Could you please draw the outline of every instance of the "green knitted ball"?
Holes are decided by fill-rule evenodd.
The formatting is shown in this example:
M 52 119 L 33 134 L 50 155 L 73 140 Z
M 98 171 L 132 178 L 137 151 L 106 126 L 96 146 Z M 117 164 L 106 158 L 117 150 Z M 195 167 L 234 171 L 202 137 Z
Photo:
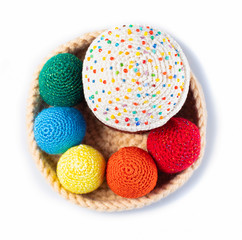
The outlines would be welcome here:
M 62 53 L 54 56 L 46 62 L 39 75 L 39 88 L 40 94 L 44 101 L 48 104 L 54 106 L 72 106 L 76 105 L 82 101 L 83 97 L 82 74 L 82 61 L 75 56 L 71 54 L 67 53 Z

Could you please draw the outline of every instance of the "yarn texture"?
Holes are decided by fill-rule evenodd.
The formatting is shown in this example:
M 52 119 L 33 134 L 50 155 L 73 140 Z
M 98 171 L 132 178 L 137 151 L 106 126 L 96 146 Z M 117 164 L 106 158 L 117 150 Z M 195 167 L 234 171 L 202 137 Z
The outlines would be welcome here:
M 89 47 L 84 61 L 83 74 L 83 83 L 85 99 L 96 117 L 106 125 L 121 130 L 132 132 L 148 130 L 161 126 L 180 110 L 185 101 L 188 92 L 190 79 L 190 68 L 187 60 L 180 46 L 166 33 L 148 26 L 132 25 L 117 27 L 106 31 L 96 38 Z
M 151 157 L 147 152 L 142 149 L 135 147 L 125 147 L 114 153 L 108 161 L 106 174 L 107 182 L 112 191 L 120 196 L 128 198 L 138 198 L 143 196 L 147 194 L 154 189 L 158 178 L 158 172 L 155 163 Z
M 201 142 L 199 130 L 197 126 L 193 123 L 183 118 L 173 118 L 163 126 L 159 128 L 152 130 L 149 134 L 147 141 L 147 148 L 149 152 L 156 161 L 159 169 L 164 172 L 169 173 L 177 173 L 182 171 L 186 169 L 194 163 L 198 159 L 200 152 L 201 146 Z
M 93 191 L 97 189 L 102 183 L 104 179 L 104 176 L 106 163 L 101 153 L 89 146 L 85 145 L 79 145 L 68 150 L 63 154 L 58 162 L 57 167 L 57 175 L 62 186 L 67 190 L 73 193 L 80 194 L 88 193 Z
M 81 113 L 76 109 L 68 107 L 52 107 L 42 110 L 38 115 L 35 120 L 34 125 L 34 133 L 35 139 L 39 147 L 44 151 L 49 154 L 59 154 L 64 153 L 68 148 L 72 147 L 81 143 L 85 135 L 86 128 L 86 124 L 84 119 Z
M 36 70 L 29 90 L 29 94 L 26 117 L 27 123 L 27 132 L 30 152 L 36 165 L 48 184 L 52 187 L 54 191 L 58 193 L 64 198 L 80 206 L 98 211 L 105 211 L 109 212 L 118 211 L 125 211 L 146 206 L 158 201 L 166 197 L 181 187 L 190 179 L 192 175 L 202 162 L 206 143 L 206 107 L 202 89 L 198 81 L 192 72 L 191 73 L 189 93 L 185 103 L 179 112 L 179 116 L 188 119 L 196 124 L 199 129 L 201 137 L 201 150 L 199 158 L 195 163 L 181 173 L 170 175 L 166 179 L 167 175 L 159 175 L 158 182 L 154 190 L 141 198 L 135 199 L 122 198 L 116 194 L 110 189 L 105 181 L 97 190 L 87 194 L 75 194 L 68 191 L 61 185 L 56 172 L 56 163 L 59 159 L 59 156 L 46 154 L 37 146 L 33 131 L 35 115 L 43 109 L 44 103 L 42 99 L 39 95 L 39 74 L 45 63 L 52 57 L 57 54 L 67 52 L 76 55 L 79 59 L 84 59 L 87 49 L 96 37 L 100 35 L 102 31 L 98 31 L 85 34 L 58 47 L 45 57 L 40 65 Z M 92 113 L 83 100 L 79 106 L 82 113 L 87 120 L 87 129 L 84 143 L 92 146 L 104 155 L 105 159 L 109 159 L 111 155 L 123 147 L 127 146 L 138 146 L 146 151 L 146 145 L 148 132 L 142 133 L 130 133 L 117 131 L 112 128 L 104 126 Z
M 71 54 L 67 53 L 61 53 L 49 59 L 43 67 L 40 73 L 39 78 L 39 88 L 40 94 L 44 101 L 48 104 L 54 106 L 72 106 L 76 105 L 81 102 L 83 98 L 82 77 L 82 62 L 75 56 Z

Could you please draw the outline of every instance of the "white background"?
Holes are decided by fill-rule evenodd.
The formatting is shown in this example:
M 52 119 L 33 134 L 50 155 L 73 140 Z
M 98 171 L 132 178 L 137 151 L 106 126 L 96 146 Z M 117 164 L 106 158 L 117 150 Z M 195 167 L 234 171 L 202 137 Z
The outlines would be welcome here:
M 53 1 L 5 1 L 1 0 L 0 7 L 0 101 L 1 105 L 0 126 L 1 147 L 0 182 L 0 239 L 122 239 L 242 239 L 242 209 L 242 158 L 241 154 L 242 142 L 241 112 L 242 82 L 241 72 L 242 68 L 242 17 L 240 1 L 207 0 L 200 1 L 172 0 L 160 1 L 125 0 Z M 141 23 L 158 27 L 169 33 L 180 43 L 190 63 L 191 67 L 201 83 L 205 92 L 208 114 L 207 143 L 206 153 L 201 166 L 194 174 L 187 184 L 173 194 L 157 203 L 139 210 L 119 213 L 100 213 L 77 206 L 67 201 L 54 192 L 37 169 L 28 151 L 25 122 L 26 104 L 28 92 L 33 73 L 44 57 L 59 45 L 86 32 L 129 23 Z

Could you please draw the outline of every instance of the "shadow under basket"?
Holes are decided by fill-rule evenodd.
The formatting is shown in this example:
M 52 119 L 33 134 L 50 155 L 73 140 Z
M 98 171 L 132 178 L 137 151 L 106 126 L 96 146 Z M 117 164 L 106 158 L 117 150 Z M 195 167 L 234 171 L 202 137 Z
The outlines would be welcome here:
M 167 196 L 182 186 L 191 176 L 194 171 L 200 164 L 204 153 L 206 128 L 206 109 L 203 92 L 200 85 L 193 74 L 191 72 L 191 78 L 188 96 L 184 105 L 177 115 L 191 121 L 197 125 L 200 131 L 201 139 L 201 150 L 199 158 L 192 166 L 178 174 L 171 175 L 160 173 L 155 189 L 145 196 L 135 199 L 122 198 L 111 191 L 105 181 L 97 190 L 88 194 L 79 195 L 69 192 L 62 187 L 56 175 L 56 166 L 60 155 L 49 155 L 42 151 L 37 145 L 34 137 L 33 128 L 34 120 L 37 114 L 44 108 L 50 107 L 40 98 L 39 91 L 38 79 L 40 71 L 47 60 L 56 54 L 68 52 L 75 55 L 83 61 L 87 49 L 91 42 L 102 32 L 92 32 L 84 35 L 61 46 L 45 59 L 36 72 L 30 90 L 27 111 L 27 127 L 29 144 L 32 155 L 36 162 L 37 166 L 53 188 L 56 191 L 65 198 L 81 206 L 100 211 L 120 211 L 143 207 L 159 200 Z M 107 161 L 111 155 L 123 147 L 128 146 L 136 146 L 146 150 L 147 137 L 149 132 L 141 133 L 127 133 L 112 129 L 99 122 L 88 108 L 84 100 L 76 107 L 82 112 L 87 123 L 87 131 L 83 143 L 92 146 L 101 152 Z

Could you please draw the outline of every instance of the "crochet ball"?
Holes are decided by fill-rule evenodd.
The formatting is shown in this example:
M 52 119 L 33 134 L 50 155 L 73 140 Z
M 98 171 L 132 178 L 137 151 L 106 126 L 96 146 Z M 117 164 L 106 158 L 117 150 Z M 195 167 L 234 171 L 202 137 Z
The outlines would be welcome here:
M 107 182 L 111 190 L 118 195 L 122 197 L 131 198 L 138 198 L 143 196 L 149 193 L 156 185 L 158 177 L 158 173 L 157 168 L 155 163 L 149 154 L 145 151 L 139 148 L 135 147 L 126 147 L 122 148 L 111 156 L 107 164 L 107 169 L 106 174 Z
M 176 173 L 180 172 L 184 170 L 194 163 L 198 159 L 200 152 L 200 135 L 198 127 L 193 123 L 185 119 L 181 118 L 173 118 L 167 123 L 161 127 L 151 131 L 148 136 L 147 144 L 147 148 L 150 153 L 157 164 L 159 169 L 164 172 L 169 173 Z
M 89 146 L 85 145 L 79 145 L 68 150 L 63 154 L 58 162 L 57 167 L 57 175 L 60 182 L 65 189 L 73 193 L 80 194 L 88 193 L 93 191 L 97 189 L 102 183 L 104 179 L 105 169 L 106 164 L 104 158 L 100 152 Z
M 34 122 L 34 133 L 35 139 L 38 145 L 41 149 L 47 153 L 52 154 L 59 154 L 64 153 L 68 148 L 72 147 L 81 143 L 84 137 L 86 129 L 86 124 L 84 119 L 81 113 L 77 109 L 68 107 L 50 107 L 52 108 L 45 109 L 37 116 Z
M 55 56 L 48 60 L 42 69 L 39 75 L 39 88 L 40 94 L 44 101 L 48 104 L 54 106 L 72 106 L 76 105 L 81 102 L 83 98 L 82 79 L 82 62 L 75 56 L 71 54 L 67 53 L 62 53 Z

